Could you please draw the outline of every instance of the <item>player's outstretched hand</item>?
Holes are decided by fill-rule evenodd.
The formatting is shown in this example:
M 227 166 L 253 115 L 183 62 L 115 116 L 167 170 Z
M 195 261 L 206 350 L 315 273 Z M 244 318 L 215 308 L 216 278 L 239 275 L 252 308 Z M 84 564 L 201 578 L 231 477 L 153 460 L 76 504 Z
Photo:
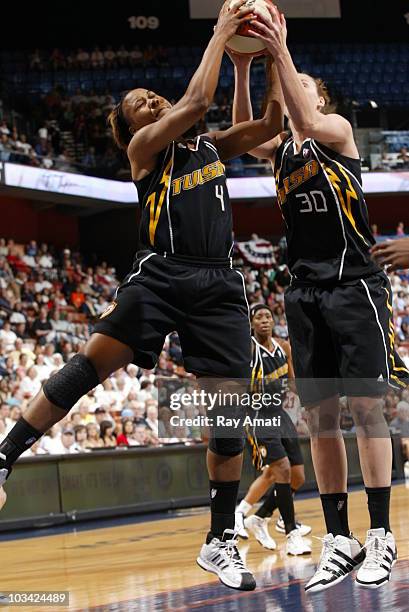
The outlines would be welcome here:
M 409 268 L 409 237 L 380 243 L 373 246 L 371 250 L 372 258 L 381 266 L 388 265 L 388 272 L 405 269 Z
M 230 8 L 230 0 L 227 0 L 221 10 L 217 24 L 215 28 L 215 33 L 221 35 L 226 42 L 235 34 L 240 25 L 251 21 L 254 17 L 251 7 L 246 4 L 247 0 L 237 0 Z
M 0 487 L 0 512 L 1 510 L 5 504 L 7 499 L 7 495 L 3 487 Z
M 268 18 L 255 10 L 258 19 L 251 22 L 251 28 L 248 33 L 252 36 L 259 39 L 264 42 L 270 54 L 275 57 L 286 50 L 287 32 L 287 27 L 285 17 L 275 5 L 270 5 L 268 2 L 267 7 L 269 14 Z

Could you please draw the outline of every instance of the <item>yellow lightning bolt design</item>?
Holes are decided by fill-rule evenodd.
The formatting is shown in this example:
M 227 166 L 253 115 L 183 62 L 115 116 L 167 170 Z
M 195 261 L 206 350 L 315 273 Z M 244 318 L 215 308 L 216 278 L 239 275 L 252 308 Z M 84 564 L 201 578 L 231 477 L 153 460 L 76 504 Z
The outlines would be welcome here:
M 392 370 L 395 372 L 405 372 L 409 374 L 409 370 L 404 367 L 397 367 L 395 363 L 394 349 L 395 343 L 395 330 L 394 325 L 392 320 L 390 320 L 389 325 L 389 330 L 390 350 L 391 348 L 390 356 L 392 364 Z M 393 310 L 390 293 L 386 287 L 384 289 L 387 295 L 387 300 L 386 302 L 388 310 L 393 314 Z M 403 387 L 406 387 L 406 384 L 402 381 L 395 375 L 391 374 L 391 378 L 397 381 L 397 383 Z
M 334 170 L 329 167 L 325 164 L 322 165 L 329 178 L 333 186 L 336 190 L 344 213 L 350 222 L 356 233 L 357 233 L 367 246 L 370 246 L 363 236 L 358 230 L 353 216 L 351 204 L 351 199 L 358 201 L 358 196 L 352 185 L 350 178 L 339 164 L 335 162 L 340 172 L 346 180 L 348 187 L 345 191 L 346 199 L 346 203 L 340 186 L 340 184 L 342 179 L 336 174 Z
M 172 166 L 173 161 L 173 157 L 171 157 L 164 171 L 160 184 L 164 186 L 160 195 L 158 204 L 155 209 L 156 199 L 156 194 L 155 192 L 150 195 L 147 201 L 146 206 L 150 206 L 150 211 L 149 236 L 151 245 L 154 246 L 155 235 L 161 212 L 166 193 L 169 188 L 170 184 L 170 170 Z

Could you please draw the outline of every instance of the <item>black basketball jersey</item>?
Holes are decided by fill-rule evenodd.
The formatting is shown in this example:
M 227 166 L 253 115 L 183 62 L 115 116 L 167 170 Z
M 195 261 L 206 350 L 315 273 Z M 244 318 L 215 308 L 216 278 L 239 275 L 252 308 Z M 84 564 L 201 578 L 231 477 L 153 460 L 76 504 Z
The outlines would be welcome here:
M 232 249 L 232 214 L 226 182 L 225 170 L 213 141 L 208 136 L 199 136 L 192 142 L 195 146 L 191 148 L 185 144 L 173 141 L 159 157 L 155 170 L 142 180 L 135 182 L 138 192 L 142 213 L 140 228 L 140 240 L 143 246 L 159 253 L 175 254 L 203 258 L 225 258 L 230 256 Z
M 305 140 L 298 154 L 294 140 L 291 135 L 278 149 L 274 168 L 278 202 L 285 222 L 288 248 L 288 262 L 290 271 L 293 277 L 302 281 L 314 283 L 337 283 L 361 278 L 379 271 L 379 267 L 370 258 L 369 249 L 375 242 L 369 227 L 368 213 L 362 186 L 360 161 L 339 154 L 312 139 Z
M 278 343 L 273 339 L 273 351 L 271 352 L 259 343 L 254 336 L 252 339 L 253 351 L 252 364 L 251 387 L 254 392 L 263 392 L 272 395 L 276 393 L 284 393 L 287 388 L 286 382 L 288 378 L 289 369 L 287 356 L 285 352 Z

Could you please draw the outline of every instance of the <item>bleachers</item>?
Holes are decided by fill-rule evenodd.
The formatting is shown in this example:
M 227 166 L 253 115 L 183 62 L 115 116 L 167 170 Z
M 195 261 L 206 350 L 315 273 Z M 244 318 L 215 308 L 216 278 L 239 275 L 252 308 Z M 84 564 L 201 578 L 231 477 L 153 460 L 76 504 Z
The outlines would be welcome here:
M 311 44 L 291 45 L 292 54 L 298 69 L 322 78 L 334 89 L 362 104 L 372 99 L 381 106 L 407 106 L 409 89 L 409 44 Z M 167 50 L 167 61 L 165 65 L 154 65 L 82 70 L 78 69 L 35 71 L 29 69 L 26 56 L 20 52 L 4 52 L 0 54 L 0 70 L 3 77 L 16 94 L 40 96 L 56 86 L 62 87 L 69 95 L 79 88 L 86 92 L 92 89 L 101 94 L 108 89 L 113 96 L 119 96 L 120 92 L 138 85 L 156 89 L 170 98 L 178 98 L 200 60 L 204 49 L 198 47 L 172 47 Z M 234 84 L 233 67 L 226 57 L 222 66 L 220 84 L 221 89 L 229 90 Z M 253 94 L 263 87 L 264 77 L 261 70 L 256 70 L 252 78 Z

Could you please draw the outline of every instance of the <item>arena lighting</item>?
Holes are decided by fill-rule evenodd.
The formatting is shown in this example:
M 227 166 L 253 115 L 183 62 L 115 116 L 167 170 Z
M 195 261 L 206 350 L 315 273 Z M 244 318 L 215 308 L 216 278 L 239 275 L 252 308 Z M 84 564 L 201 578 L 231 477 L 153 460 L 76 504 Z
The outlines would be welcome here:
M 369 105 L 370 103 L 371 108 L 375 109 L 379 108 L 377 102 L 373 100 L 369 100 Z

